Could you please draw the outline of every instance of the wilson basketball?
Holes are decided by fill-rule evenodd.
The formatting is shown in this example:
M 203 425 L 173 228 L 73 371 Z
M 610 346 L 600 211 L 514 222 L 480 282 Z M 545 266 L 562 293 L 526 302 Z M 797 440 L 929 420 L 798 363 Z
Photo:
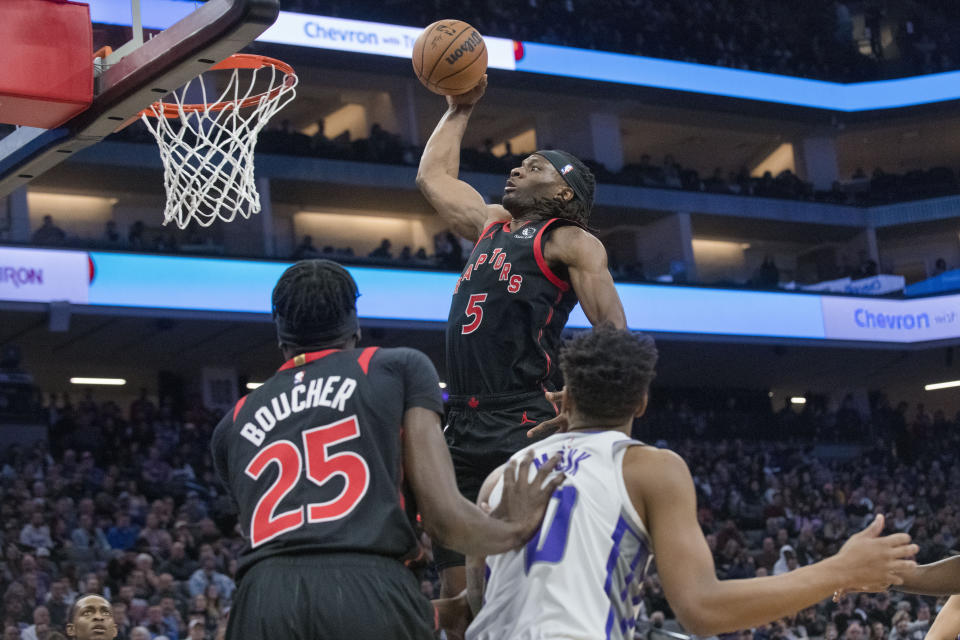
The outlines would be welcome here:
M 457 95 L 467 92 L 477 84 L 486 71 L 488 56 L 484 40 L 478 31 L 465 22 L 453 19 L 439 20 L 428 26 L 416 40 L 413 49 L 412 62 L 414 70 L 421 83 L 432 92 L 443 95 Z

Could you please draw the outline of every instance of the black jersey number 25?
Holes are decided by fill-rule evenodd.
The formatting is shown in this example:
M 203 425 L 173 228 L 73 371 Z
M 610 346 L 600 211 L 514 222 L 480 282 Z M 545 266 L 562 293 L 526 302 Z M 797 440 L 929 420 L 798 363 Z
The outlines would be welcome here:
M 317 523 L 340 519 L 352 512 L 365 495 L 369 486 L 370 475 L 367 463 L 362 456 L 354 452 L 329 453 L 329 447 L 359 437 L 361 431 L 355 415 L 345 419 L 302 432 L 303 454 L 297 444 L 289 440 L 279 440 L 259 452 L 245 469 L 245 474 L 256 481 L 271 463 L 276 463 L 280 469 L 277 478 L 257 502 L 250 521 L 250 545 L 254 548 L 277 537 L 298 529 L 306 523 Z M 275 513 L 277 506 L 300 480 L 306 460 L 306 479 L 321 487 L 338 474 L 344 478 L 344 487 L 338 496 L 325 502 L 305 504 L 279 514 Z

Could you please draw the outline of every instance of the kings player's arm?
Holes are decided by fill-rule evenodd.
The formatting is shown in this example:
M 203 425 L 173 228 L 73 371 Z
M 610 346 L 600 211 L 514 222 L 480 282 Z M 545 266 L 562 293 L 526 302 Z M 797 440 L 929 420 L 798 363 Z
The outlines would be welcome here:
M 487 82 L 485 75 L 477 87 L 465 94 L 447 97 L 449 107 L 429 139 L 422 155 L 416 180 L 417 185 L 423 195 L 455 233 L 473 242 L 477 240 L 482 230 L 492 222 L 511 218 L 509 214 L 501 205 L 488 205 L 477 191 L 467 183 L 459 179 L 459 165 L 462 139 L 474 106 L 484 93 Z
M 960 631 L 960 596 L 954 595 L 949 598 L 944 606 L 937 614 L 932 625 L 926 635 L 924 640 L 956 640 Z
M 627 328 L 624 310 L 608 267 L 606 250 L 600 240 L 582 228 L 574 226 L 566 226 L 558 229 L 551 235 L 544 249 L 544 257 L 550 265 L 562 264 L 567 268 L 571 283 L 585 314 L 593 326 L 608 323 L 619 329 Z
M 739 580 L 718 580 L 712 555 L 697 520 L 697 502 L 692 478 L 684 460 L 668 450 L 637 446 L 628 448 L 623 461 L 624 482 L 631 500 L 649 531 L 664 592 L 681 625 L 688 631 L 699 636 L 708 636 L 758 626 L 790 615 L 830 597 L 835 591 L 870 584 L 901 584 L 900 575 L 910 572 L 917 565 L 911 559 L 918 549 L 906 533 L 880 537 L 884 518 L 880 515 L 864 530 L 850 537 L 836 555 L 781 575 Z
M 486 555 L 474 552 L 466 554 L 466 590 L 453 598 L 437 599 L 432 601 L 438 616 L 439 628 L 443 629 L 460 631 L 461 635 L 465 634 L 466 628 L 480 610 L 482 604 L 485 587 L 485 569 Z M 490 513 L 488 502 L 494 487 L 504 472 L 505 464 L 493 471 L 484 482 L 478 495 L 477 504 L 483 512 Z
M 481 608 L 485 586 L 485 575 L 486 555 L 474 554 L 466 554 L 466 582 L 467 586 L 466 595 L 469 605 L 471 617 L 475 617 Z M 502 466 L 493 471 L 484 482 L 478 494 L 477 503 L 481 510 L 489 513 L 490 509 L 489 504 L 490 497 L 498 481 L 503 474 L 504 467 Z

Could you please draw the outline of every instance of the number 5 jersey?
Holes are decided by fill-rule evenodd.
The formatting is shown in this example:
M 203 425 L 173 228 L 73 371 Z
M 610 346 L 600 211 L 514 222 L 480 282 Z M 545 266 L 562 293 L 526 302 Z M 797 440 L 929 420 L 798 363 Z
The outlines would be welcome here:
M 643 445 L 618 431 L 578 432 L 556 434 L 513 455 L 519 460 L 532 448 L 536 467 L 544 463 L 554 454 L 561 451 L 563 458 L 557 469 L 567 475 L 563 485 L 553 494 L 540 529 L 523 549 L 486 558 L 487 580 L 483 606 L 467 632 L 467 640 L 552 640 L 562 638 L 566 640 L 632 639 L 641 595 L 641 587 L 653 553 L 650 538 L 627 493 L 621 469 L 626 448 Z M 499 503 L 503 480 L 495 486 L 489 503 L 494 507 Z
M 329 350 L 301 354 L 285 363 L 269 380 L 242 399 L 215 429 L 211 444 L 216 472 L 239 507 L 239 521 L 248 545 L 241 556 L 238 573 L 242 574 L 255 562 L 270 555 L 322 552 L 360 552 L 402 559 L 419 549 L 412 521 L 417 509 L 403 479 L 403 414 L 414 406 L 443 413 L 437 373 L 427 356 L 408 348 L 386 349 L 371 347 L 365 349 Z
M 450 395 L 482 398 L 543 390 L 557 370 L 556 360 L 562 330 L 577 299 L 565 271 L 553 272 L 542 253 L 551 232 L 574 222 L 555 218 L 526 223 L 512 231 L 509 222 L 493 222 L 483 230 L 454 289 L 446 331 L 446 368 Z

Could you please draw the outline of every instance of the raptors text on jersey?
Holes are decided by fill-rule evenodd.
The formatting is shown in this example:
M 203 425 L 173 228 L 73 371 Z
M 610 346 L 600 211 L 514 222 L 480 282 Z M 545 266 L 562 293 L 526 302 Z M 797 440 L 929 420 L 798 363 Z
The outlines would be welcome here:
M 455 396 L 499 396 L 536 391 L 556 386 L 557 365 L 556 360 L 562 329 L 577 300 L 566 272 L 547 263 L 543 251 L 549 237 L 556 228 L 575 223 L 555 218 L 525 223 L 515 229 L 505 221 L 492 223 L 481 234 L 454 288 L 446 332 L 446 351 L 449 392 Z

